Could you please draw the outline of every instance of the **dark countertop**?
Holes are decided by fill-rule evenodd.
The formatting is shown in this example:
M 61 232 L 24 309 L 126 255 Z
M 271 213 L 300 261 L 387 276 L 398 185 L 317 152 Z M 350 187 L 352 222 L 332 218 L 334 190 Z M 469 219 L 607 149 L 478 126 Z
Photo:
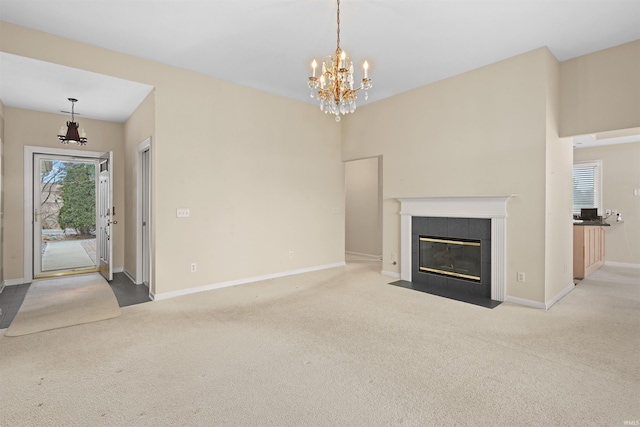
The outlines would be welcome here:
M 611 224 L 599 221 L 584 221 L 582 222 L 574 222 L 573 225 L 576 226 L 611 226 Z

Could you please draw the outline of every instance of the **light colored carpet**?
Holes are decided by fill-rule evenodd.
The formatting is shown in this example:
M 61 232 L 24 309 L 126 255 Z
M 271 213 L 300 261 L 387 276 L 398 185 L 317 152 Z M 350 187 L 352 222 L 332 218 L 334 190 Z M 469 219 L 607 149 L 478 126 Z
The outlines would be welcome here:
M 84 275 L 70 276 L 55 279 L 39 280 L 32 283 L 19 310 L 6 332 L 4 336 L 13 337 L 109 319 L 120 315 L 121 311 L 116 298 L 107 281 L 97 273 Z
M 456 425 L 487 426 L 557 426 L 561 425 L 620 426 L 640 419 L 640 272 L 603 268 L 547 311 L 505 303 L 492 310 L 386 284 L 393 279 L 379 275 L 380 264 L 356 263 L 343 267 L 122 308 L 123 315 L 115 319 L 16 338 L 0 337 L 0 398 L 5 425 L 179 426 L 433 426 Z

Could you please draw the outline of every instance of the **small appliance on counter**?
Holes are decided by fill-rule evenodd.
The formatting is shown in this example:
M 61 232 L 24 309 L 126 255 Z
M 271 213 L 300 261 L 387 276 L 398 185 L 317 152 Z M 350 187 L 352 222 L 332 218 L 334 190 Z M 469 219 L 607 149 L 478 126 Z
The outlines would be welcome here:
M 601 222 L 601 218 L 598 215 L 597 208 L 582 208 L 581 211 L 580 215 L 580 219 L 584 222 Z

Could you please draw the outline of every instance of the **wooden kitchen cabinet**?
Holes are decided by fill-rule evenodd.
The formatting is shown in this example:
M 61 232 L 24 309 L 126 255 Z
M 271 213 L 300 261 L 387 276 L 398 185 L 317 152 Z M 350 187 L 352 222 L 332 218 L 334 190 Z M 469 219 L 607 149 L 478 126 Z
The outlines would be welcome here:
M 574 225 L 573 254 L 573 276 L 576 278 L 584 278 L 603 265 L 605 260 L 605 230 L 604 226 L 578 225 Z

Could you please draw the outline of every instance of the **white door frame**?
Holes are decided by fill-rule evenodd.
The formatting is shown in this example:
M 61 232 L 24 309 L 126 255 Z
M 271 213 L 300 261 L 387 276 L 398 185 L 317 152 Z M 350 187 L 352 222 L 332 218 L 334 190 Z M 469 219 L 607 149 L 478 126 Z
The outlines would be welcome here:
M 34 241 L 32 220 L 34 211 L 33 202 L 34 175 L 33 164 L 33 158 L 34 154 L 39 154 L 65 156 L 94 159 L 98 159 L 105 153 L 101 152 L 69 149 L 32 146 L 24 146 L 23 171 L 23 179 L 24 183 L 23 190 L 24 210 L 23 215 L 23 235 L 24 239 L 23 244 L 23 277 L 24 283 L 29 283 L 33 281 L 33 247 Z
M 43 256 L 42 252 L 36 249 L 42 247 L 42 221 L 43 213 L 41 208 L 39 208 L 41 200 L 41 192 L 36 190 L 41 180 L 40 171 L 41 160 L 57 160 L 70 163 L 72 162 L 76 163 L 93 164 L 97 176 L 98 164 L 98 160 L 86 157 L 53 155 L 40 153 L 34 153 L 33 158 L 33 165 L 32 176 L 34 185 L 31 195 L 33 199 L 32 222 L 31 230 L 33 239 L 32 246 L 34 250 L 32 254 L 32 270 L 34 277 L 72 273 L 77 272 L 97 269 L 98 265 L 96 261 L 92 267 L 86 266 L 78 268 L 68 267 L 61 270 L 49 270 L 43 271 Z M 98 180 L 96 180 L 95 190 L 97 195 Z M 96 224 L 98 219 L 98 214 L 96 209 Z
M 148 268 L 148 283 L 150 298 L 153 299 L 154 294 L 153 273 L 153 254 L 152 250 L 153 246 L 152 219 L 152 178 L 152 138 L 149 137 L 137 145 L 136 172 L 136 255 L 136 275 L 135 280 L 136 284 L 143 284 L 143 268 Z M 148 245 L 147 250 L 149 265 L 145 267 L 143 257 L 143 247 L 144 241 L 143 234 L 145 230 L 143 226 L 143 203 L 145 203 L 143 192 L 143 184 L 145 180 L 143 176 L 143 153 L 148 150 L 148 173 L 146 181 L 148 184 L 148 204 L 147 209 L 149 220 L 146 226 L 146 231 L 148 232 Z

